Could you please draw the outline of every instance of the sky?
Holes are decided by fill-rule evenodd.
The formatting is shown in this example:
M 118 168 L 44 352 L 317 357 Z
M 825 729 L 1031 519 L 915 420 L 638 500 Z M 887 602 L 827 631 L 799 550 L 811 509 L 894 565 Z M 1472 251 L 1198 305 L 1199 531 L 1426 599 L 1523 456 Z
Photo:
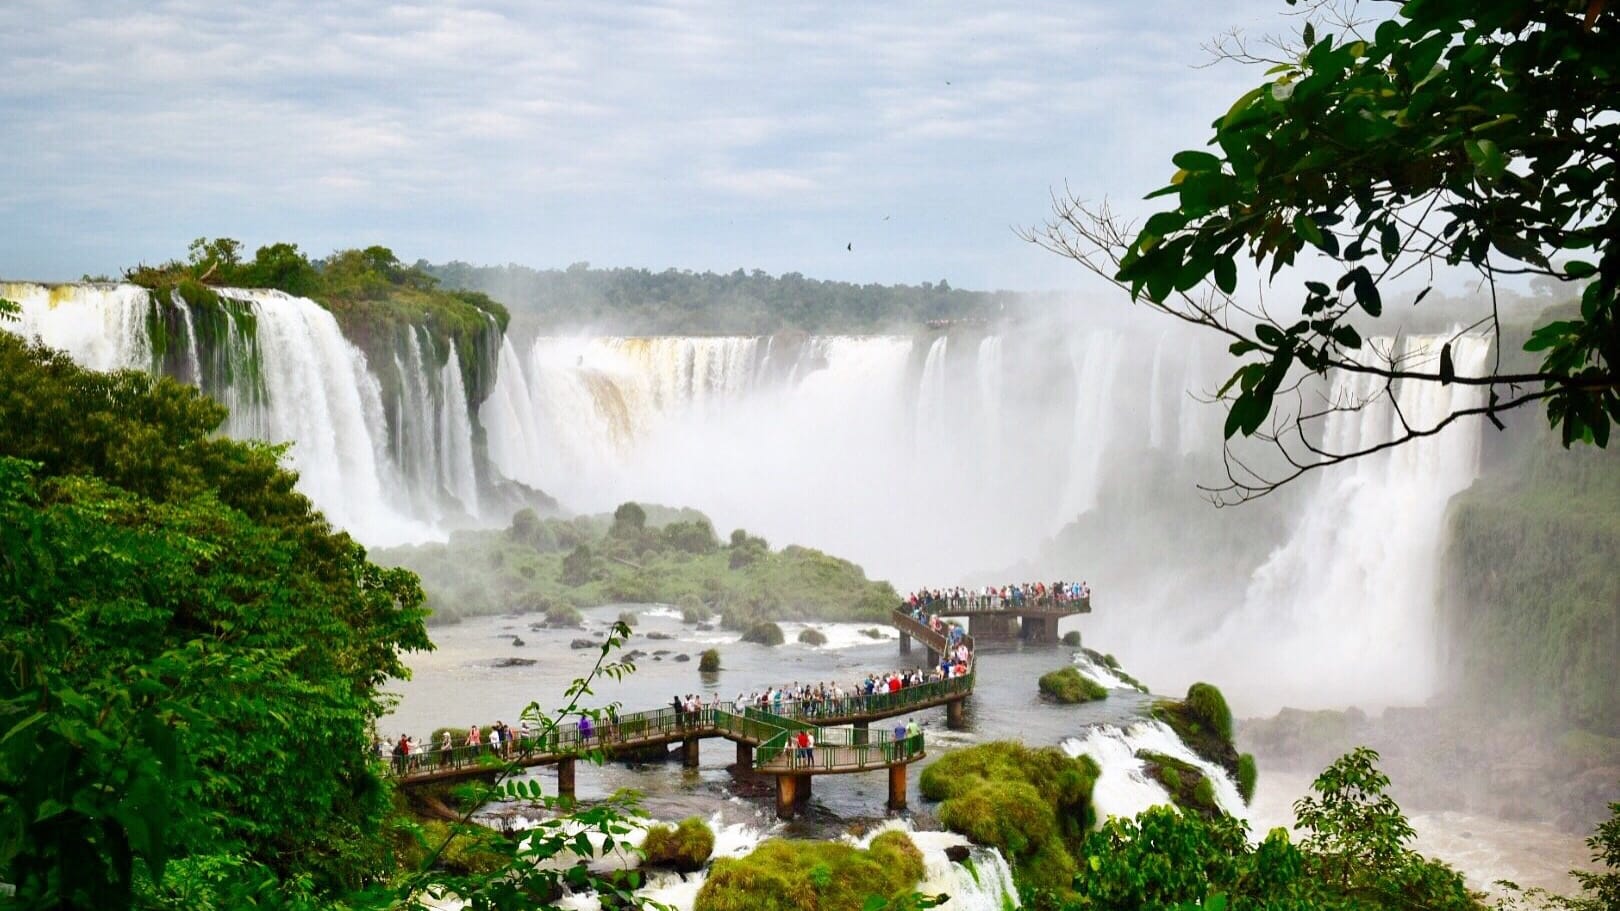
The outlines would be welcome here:
M 955 287 L 1039 290 L 1082 286 L 1081 268 L 1016 237 L 1048 216 L 1054 191 L 1110 201 L 1128 212 L 1152 211 L 1139 198 L 1167 182 L 1173 152 L 1206 144 L 1212 120 L 1263 74 L 1231 63 L 1208 68 L 1207 42 L 1234 27 L 1254 36 L 1293 31 L 1284 0 L 870 4 L 433 2 L 388 4 L 287 2 L 10 0 L 0 5 L 0 117 L 7 145 L 0 162 L 0 277 L 61 281 L 179 256 L 195 236 L 233 236 L 250 246 L 289 240 L 312 254 L 380 242 L 408 260 L 729 270 L 743 268 L 864 282 L 950 281 Z

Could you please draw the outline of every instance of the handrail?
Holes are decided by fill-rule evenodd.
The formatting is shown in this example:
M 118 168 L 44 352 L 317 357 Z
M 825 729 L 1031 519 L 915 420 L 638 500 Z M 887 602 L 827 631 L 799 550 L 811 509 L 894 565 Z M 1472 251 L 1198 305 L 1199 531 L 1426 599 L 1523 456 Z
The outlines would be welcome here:
M 1040 610 L 1065 613 L 1091 613 L 1090 597 L 1059 599 L 1049 594 L 1038 597 L 1009 596 L 1005 598 L 999 596 L 973 595 L 962 597 L 954 597 L 920 602 L 916 606 L 927 612 L 948 615 L 984 613 L 1015 613 L 1021 611 Z

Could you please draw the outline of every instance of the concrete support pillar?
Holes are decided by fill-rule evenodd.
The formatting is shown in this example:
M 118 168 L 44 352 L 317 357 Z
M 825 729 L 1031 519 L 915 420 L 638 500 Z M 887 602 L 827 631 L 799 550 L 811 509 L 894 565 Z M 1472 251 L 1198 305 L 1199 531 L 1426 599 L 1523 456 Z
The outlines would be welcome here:
M 569 757 L 558 760 L 557 764 L 558 782 L 558 789 L 559 797 L 569 801 L 573 800 L 575 796 L 575 758 Z
M 934 648 L 930 647 L 926 651 L 927 657 L 927 667 L 932 668 L 938 667 L 940 660 L 940 655 Z
M 811 796 L 813 788 L 812 786 L 813 776 L 809 775 L 798 776 L 795 798 L 796 802 L 801 805 L 807 802 Z
M 947 703 L 947 728 L 953 730 L 959 730 L 965 727 L 964 699 L 957 699 Z
M 859 720 L 852 723 L 853 731 L 852 741 L 856 745 L 862 745 L 868 743 L 869 729 L 869 722 L 864 720 Z
M 901 632 L 899 636 L 899 650 L 901 654 L 909 654 L 911 650 L 911 636 L 905 632 Z
M 752 770 L 754 763 L 754 749 L 752 745 L 738 741 L 736 744 L 736 762 L 739 770 Z
M 698 768 L 700 757 L 699 738 L 695 737 L 686 737 L 683 742 L 683 765 L 688 768 Z
M 776 776 L 776 809 L 778 818 L 785 820 L 791 820 L 794 814 L 797 792 L 797 786 L 801 776 L 781 774 Z
M 889 767 L 889 786 L 888 809 L 892 811 L 900 811 L 906 809 L 907 799 L 907 764 L 900 764 Z

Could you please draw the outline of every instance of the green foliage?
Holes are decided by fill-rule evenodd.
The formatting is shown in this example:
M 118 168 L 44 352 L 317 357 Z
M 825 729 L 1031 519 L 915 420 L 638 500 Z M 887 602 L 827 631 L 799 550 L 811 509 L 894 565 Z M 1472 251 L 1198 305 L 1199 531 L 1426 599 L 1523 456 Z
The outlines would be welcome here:
M 859 566 L 812 549 L 790 546 L 772 553 L 761 539 L 741 533 L 738 544 L 721 548 L 708 519 L 698 512 L 635 503 L 646 519 L 638 526 L 630 510 L 622 523 L 607 515 L 544 519 L 532 511 L 519 512 L 505 530 L 463 530 L 453 533 L 449 542 L 379 550 L 372 555 L 383 563 L 408 567 L 422 576 L 434 622 L 452 622 L 462 617 L 521 611 L 575 614 L 574 608 L 613 603 L 664 603 L 678 606 L 686 623 L 708 622 L 719 607 L 729 627 L 743 630 L 758 620 L 816 619 L 869 621 L 885 619 L 898 599 L 888 584 L 867 579 Z M 753 555 L 743 568 L 732 568 L 729 557 L 742 549 Z
M 675 826 L 656 825 L 649 828 L 641 847 L 645 857 L 644 865 L 669 867 L 681 872 L 693 872 L 700 870 L 713 852 L 715 837 L 713 831 L 704 819 L 692 815 Z
M 1307 834 L 1301 843 L 1295 846 L 1284 829 L 1274 829 L 1257 845 L 1250 845 L 1243 822 L 1221 815 L 1184 814 L 1167 807 L 1155 807 L 1132 819 L 1113 818 L 1087 837 L 1082 854 L 1087 858 L 1073 884 L 1079 898 L 1065 908 L 1122 909 L 1161 909 L 1195 907 L 1213 895 L 1233 909 L 1301 908 L 1376 911 L 1417 908 L 1465 910 L 1481 908 L 1456 872 L 1405 848 L 1405 819 L 1381 791 L 1386 783 L 1371 765 L 1375 754 L 1358 750 L 1328 768 L 1313 786 L 1321 798 L 1300 802 L 1299 828 Z
M 384 855 L 377 835 L 388 801 L 365 757 L 371 725 L 382 711 L 377 690 L 387 678 L 407 675 L 398 653 L 427 646 L 415 577 L 374 566 L 348 536 L 334 534 L 277 463 L 278 449 L 214 436 L 224 411 L 191 388 L 140 373 L 95 374 L 57 354 L 0 333 L 0 502 L 0 667 L 0 828 L 0 880 L 15 883 L 25 907 L 124 906 L 138 884 L 161 892 L 170 860 L 177 871 L 226 870 L 206 858 L 234 857 L 229 891 L 262 880 L 300 879 L 319 893 L 352 888 L 380 871 Z
M 1100 771 L 1089 757 L 1072 758 L 1056 748 L 1033 749 L 1014 741 L 998 741 L 948 752 L 924 770 L 920 780 L 921 793 L 929 799 L 942 802 L 936 814 L 943 825 L 979 843 L 1002 849 L 1022 885 L 1057 892 L 1067 891 L 1080 845 L 1094 817 L 1090 794 Z
M 344 332 L 375 363 L 389 363 L 409 335 L 417 335 L 433 365 L 444 366 L 455 346 L 470 407 L 481 403 L 493 385 L 498 336 L 510 322 L 506 309 L 478 292 L 440 290 L 437 279 L 415 266 L 404 266 L 390 249 L 380 246 L 337 251 L 322 260 L 311 261 L 294 244 L 276 243 L 258 249 L 252 262 L 242 260 L 240 243 L 230 238 L 198 239 L 190 245 L 187 260 L 128 269 L 126 279 L 150 289 L 160 304 L 179 292 L 191 306 L 218 300 L 209 287 L 269 288 L 311 298 L 332 312 Z M 208 334 L 202 332 L 200 350 L 210 351 Z M 395 378 L 385 374 L 385 395 Z M 154 346 L 161 351 L 164 335 L 158 334 Z
M 615 537 L 626 538 L 637 538 L 644 531 L 647 518 L 645 510 L 639 505 L 633 502 L 627 502 L 620 505 L 614 512 L 610 534 Z
M 816 333 L 865 333 L 933 320 L 987 320 L 1019 305 L 1022 298 L 1007 292 L 974 292 L 955 289 L 946 282 L 888 286 L 814 280 L 793 272 L 777 277 L 760 272 L 700 273 L 670 269 L 657 273 L 642 269 L 592 269 L 580 263 L 563 270 L 536 270 L 519 266 L 481 267 L 454 262 L 426 268 L 447 286 L 481 291 L 507 303 L 514 311 L 550 330 L 587 325 L 625 334 L 768 334 L 791 330 Z
M 1212 150 L 1178 152 L 1171 184 L 1149 195 L 1173 197 L 1175 206 L 1148 218 L 1120 261 L 1116 277 L 1138 296 L 1223 332 L 1231 327 L 1225 307 L 1180 306 L 1178 296 L 1207 281 L 1222 295 L 1236 291 L 1238 258 L 1247 259 L 1273 279 L 1304 253 L 1339 274 L 1332 283 L 1303 279 L 1302 318 L 1290 324 L 1261 321 L 1251 334 L 1239 329 L 1233 355 L 1255 355 L 1230 378 L 1227 436 L 1259 432 L 1295 364 L 1317 373 L 1354 359 L 1363 342 L 1355 325 L 1376 322 L 1384 311 L 1384 279 L 1427 267 L 1467 265 L 1493 285 L 1498 275 L 1531 274 L 1563 284 L 1582 301 L 1579 316 L 1539 326 L 1526 347 L 1544 357 L 1538 371 L 1512 378 L 1525 389 L 1492 389 L 1491 406 L 1542 399 L 1566 447 L 1576 440 L 1606 446 L 1611 422 L 1620 419 L 1620 251 L 1613 249 L 1619 175 L 1608 163 L 1620 156 L 1620 130 L 1611 119 L 1620 90 L 1620 13 L 1612 5 L 1511 0 L 1477 3 L 1434 0 L 1403 4 L 1388 22 L 1363 22 L 1347 35 L 1318 34 L 1307 25 L 1301 48 L 1213 122 Z M 1442 382 L 1480 382 L 1452 371 L 1448 349 L 1435 365 L 1405 365 Z
M 1071 704 L 1083 703 L 1107 698 L 1108 692 L 1106 688 L 1084 676 L 1073 666 L 1068 666 L 1042 675 L 1038 681 L 1039 691 L 1044 695 L 1060 703 Z
M 1523 435 L 1516 451 L 1506 454 L 1503 466 L 1453 499 L 1448 515 L 1442 614 L 1459 673 L 1462 692 L 1499 712 L 1520 712 L 1553 719 L 1599 736 L 1620 738 L 1620 664 L 1612 657 L 1620 652 L 1620 576 L 1613 569 L 1620 561 L 1620 452 L 1587 450 L 1565 453 L 1553 447 L 1550 433 Z
M 1258 772 L 1256 760 L 1252 753 L 1242 753 L 1239 757 L 1236 784 L 1239 792 L 1246 803 L 1252 802 L 1258 779 Z
M 797 637 L 797 641 L 802 644 L 813 646 L 821 646 L 826 644 L 827 640 L 826 636 L 822 633 L 814 628 L 806 627 L 800 631 Z
M 1064 646 L 1079 648 L 1082 644 L 1081 633 L 1077 630 L 1071 630 L 1064 634 L 1061 641 Z
M 903 832 L 889 831 L 877 835 L 865 851 L 846 843 L 769 839 L 745 857 L 716 859 L 694 903 L 694 911 L 864 911 L 887 904 L 869 903 L 874 896 L 881 903 L 899 900 L 910 894 L 925 873 L 921 853 Z
M 779 625 L 773 622 L 761 620 L 752 624 L 742 633 L 742 641 L 769 646 L 781 645 L 785 640 L 784 634 Z
M 721 670 L 721 657 L 718 649 L 712 648 L 703 651 L 700 656 L 698 668 L 701 673 L 714 673 Z

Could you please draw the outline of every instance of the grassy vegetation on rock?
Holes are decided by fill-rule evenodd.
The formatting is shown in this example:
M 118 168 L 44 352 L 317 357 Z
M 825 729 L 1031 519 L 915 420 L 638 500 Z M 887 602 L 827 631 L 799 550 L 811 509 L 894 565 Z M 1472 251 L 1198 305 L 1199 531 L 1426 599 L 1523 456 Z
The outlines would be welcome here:
M 1153 716 L 1167 724 L 1198 755 L 1221 766 L 1231 775 L 1237 776 L 1239 771 L 1239 757 L 1233 742 L 1233 719 L 1224 697 L 1215 686 L 1205 683 L 1193 683 L 1183 701 L 1163 700 L 1154 703 L 1152 710 Z
M 821 646 L 826 644 L 828 640 L 826 636 L 817 629 L 806 627 L 799 632 L 797 639 L 798 643 L 814 646 Z
M 1165 754 L 1145 750 L 1136 752 L 1137 757 L 1143 761 L 1148 775 L 1164 787 L 1175 804 L 1184 811 L 1198 814 L 1206 818 L 1212 818 L 1224 813 L 1216 801 L 1213 784 L 1205 773 L 1195 765 Z
M 668 867 L 681 872 L 693 872 L 701 869 L 712 853 L 715 841 L 714 832 L 703 818 L 694 816 L 683 820 L 676 826 L 656 825 L 649 828 L 641 847 L 645 855 L 644 865 Z
M 1079 673 L 1073 666 L 1069 666 L 1044 674 L 1038 679 L 1038 687 L 1042 695 L 1061 703 L 1074 704 L 1100 700 L 1107 697 L 1107 689 Z
M 721 656 L 717 649 L 712 648 L 702 651 L 699 662 L 699 671 L 703 673 L 713 673 L 721 670 Z
M 886 900 L 912 892 L 925 873 L 922 854 L 903 832 L 889 831 L 877 835 L 866 850 L 841 842 L 769 839 L 745 857 L 716 859 L 694 903 L 694 911 L 861 911 L 873 895 Z
M 1080 846 L 1095 817 L 1090 796 L 1100 770 L 1089 757 L 1072 758 L 1056 747 L 1035 749 L 1013 741 L 998 741 L 949 752 L 924 770 L 919 784 L 924 797 L 941 802 L 936 814 L 944 826 L 976 842 L 1001 849 L 1021 882 L 1056 891 L 1066 891 L 1077 868 Z

